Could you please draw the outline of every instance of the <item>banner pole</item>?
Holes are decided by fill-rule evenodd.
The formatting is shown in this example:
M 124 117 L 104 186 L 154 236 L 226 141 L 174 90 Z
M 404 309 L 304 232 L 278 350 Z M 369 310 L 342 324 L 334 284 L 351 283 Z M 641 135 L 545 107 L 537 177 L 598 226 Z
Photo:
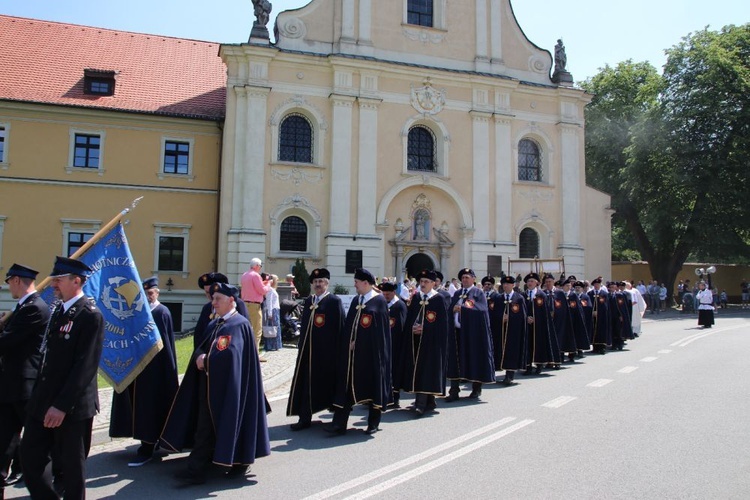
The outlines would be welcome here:
M 134 199 L 130 206 L 125 208 L 95 234 L 75 252 L 69 257 L 76 259 L 84 254 L 105 235 L 128 214 L 131 210 L 135 208 L 139 202 L 143 199 L 143 196 Z M 52 280 L 49 276 L 36 286 L 36 290 L 40 292 L 46 288 Z

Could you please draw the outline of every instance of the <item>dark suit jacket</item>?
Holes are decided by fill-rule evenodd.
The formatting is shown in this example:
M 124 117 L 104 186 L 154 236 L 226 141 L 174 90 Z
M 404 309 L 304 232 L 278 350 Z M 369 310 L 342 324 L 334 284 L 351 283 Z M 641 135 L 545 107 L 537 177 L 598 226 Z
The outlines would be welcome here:
M 46 354 L 43 353 L 43 362 L 27 408 L 28 416 L 42 421 L 48 409 L 52 406 L 66 413 L 66 419 L 79 420 L 93 417 L 99 409 L 97 385 L 97 371 L 102 352 L 104 337 L 104 319 L 92 299 L 84 296 L 77 301 L 63 314 L 61 307 L 53 313 L 46 341 Z
M 39 349 L 50 314 L 47 304 L 40 297 L 36 292 L 25 300 L 14 312 L 4 329 L 0 334 L 0 402 L 12 402 L 27 401 L 30 396 L 38 371 L 41 360 Z

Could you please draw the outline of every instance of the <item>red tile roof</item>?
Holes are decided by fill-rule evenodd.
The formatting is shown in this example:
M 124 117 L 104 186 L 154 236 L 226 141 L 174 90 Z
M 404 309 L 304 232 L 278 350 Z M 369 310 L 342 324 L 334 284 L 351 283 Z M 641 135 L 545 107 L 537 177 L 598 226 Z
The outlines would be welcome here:
M 4 47 L 0 67 L 0 100 L 8 100 L 78 106 L 211 119 L 222 119 L 225 113 L 226 81 L 225 66 L 218 54 L 220 44 L 216 43 L 120 31 L 54 22 L 0 15 L 0 46 Z M 109 97 L 83 94 L 84 68 L 117 72 L 115 94 Z

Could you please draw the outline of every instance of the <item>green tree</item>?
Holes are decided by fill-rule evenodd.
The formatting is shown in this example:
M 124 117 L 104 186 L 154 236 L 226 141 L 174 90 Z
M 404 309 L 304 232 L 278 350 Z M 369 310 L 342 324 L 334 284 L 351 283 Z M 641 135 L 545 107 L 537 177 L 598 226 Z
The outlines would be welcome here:
M 614 235 L 613 248 L 622 255 L 632 255 L 635 249 L 649 264 L 653 277 L 670 287 L 688 257 L 739 262 L 748 254 L 748 178 L 745 165 L 750 155 L 750 25 L 726 27 L 719 32 L 705 30 L 685 37 L 682 42 L 667 51 L 668 60 L 662 77 L 647 63 L 623 62 L 613 68 L 608 66 L 581 85 L 594 96 L 586 112 L 587 126 L 586 149 L 587 177 L 590 184 L 612 195 Z
M 306 268 L 304 259 L 296 259 L 295 264 L 292 269 L 292 273 L 294 276 L 294 284 L 301 298 L 306 297 L 310 295 L 311 286 L 308 272 Z

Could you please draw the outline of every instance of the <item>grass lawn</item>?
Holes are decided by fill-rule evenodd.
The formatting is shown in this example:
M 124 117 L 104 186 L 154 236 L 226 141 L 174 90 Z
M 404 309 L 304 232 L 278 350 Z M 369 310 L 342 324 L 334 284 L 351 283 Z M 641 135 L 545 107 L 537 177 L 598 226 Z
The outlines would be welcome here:
M 193 335 L 189 335 L 181 339 L 175 341 L 178 369 L 178 374 L 182 375 L 185 371 L 190 358 L 193 352 Z M 105 378 L 98 374 L 98 388 L 112 387 Z

